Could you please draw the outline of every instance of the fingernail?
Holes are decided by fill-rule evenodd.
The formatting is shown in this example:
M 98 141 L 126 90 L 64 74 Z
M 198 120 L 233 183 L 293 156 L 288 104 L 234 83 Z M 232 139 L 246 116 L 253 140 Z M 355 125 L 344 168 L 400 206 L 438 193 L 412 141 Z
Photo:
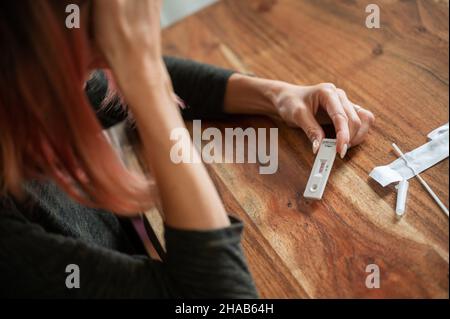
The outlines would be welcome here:
M 346 144 L 345 143 L 341 151 L 340 156 L 342 160 L 344 158 L 346 154 L 348 149 L 348 145 Z
M 314 155 L 315 154 L 316 154 L 320 146 L 320 143 L 318 139 L 315 139 L 313 142 L 312 147 Z

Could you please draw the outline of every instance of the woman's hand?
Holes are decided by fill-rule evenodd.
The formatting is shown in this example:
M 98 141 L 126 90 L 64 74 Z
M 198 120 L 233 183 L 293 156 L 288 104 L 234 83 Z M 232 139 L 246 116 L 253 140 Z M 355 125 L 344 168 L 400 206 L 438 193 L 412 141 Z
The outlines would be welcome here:
M 156 95 L 158 90 L 164 90 L 176 101 L 170 79 L 162 57 L 160 18 L 161 0 L 93 0 L 93 21 L 95 45 L 105 57 L 124 96 L 133 113 L 148 112 L 148 106 L 142 109 L 138 108 L 141 93 L 138 89 L 142 81 L 154 87 Z
M 160 23 L 161 0 L 141 0 L 137 1 L 121 0 L 93 0 L 92 24 L 95 44 L 106 59 L 125 98 L 132 108 L 136 99 L 133 88 L 143 81 L 157 85 L 163 84 L 169 92 L 173 94 L 170 80 L 162 58 L 161 32 Z
M 232 113 L 246 113 L 261 114 L 279 117 L 290 125 L 301 127 L 312 143 L 313 153 L 317 152 L 325 135 L 320 125 L 328 122 L 333 124 L 335 128 L 337 141 L 337 151 L 343 159 L 349 147 L 360 144 L 366 138 L 370 128 L 374 121 L 374 115 L 369 111 L 350 101 L 344 91 L 329 83 L 324 83 L 312 86 L 298 86 L 284 82 L 260 79 L 238 74 L 234 74 L 230 79 L 225 100 L 225 111 Z
M 312 143 L 314 154 L 318 151 L 321 142 L 325 135 L 321 125 L 331 120 L 335 128 L 337 141 L 337 150 L 342 159 L 350 147 L 360 144 L 365 139 L 374 120 L 374 115 L 369 111 L 350 101 L 345 92 L 341 89 L 337 88 L 332 83 L 324 83 L 312 86 L 297 86 L 285 83 L 280 85 L 277 92 L 273 97 L 273 103 L 280 117 L 289 124 L 301 127 Z
M 160 15 L 161 9 L 161 0 L 141 0 L 137 1 L 119 0 L 94 0 L 93 5 L 93 22 L 95 42 L 107 59 L 109 63 L 119 62 L 124 63 L 132 62 L 132 59 L 158 60 L 162 58 L 161 43 Z

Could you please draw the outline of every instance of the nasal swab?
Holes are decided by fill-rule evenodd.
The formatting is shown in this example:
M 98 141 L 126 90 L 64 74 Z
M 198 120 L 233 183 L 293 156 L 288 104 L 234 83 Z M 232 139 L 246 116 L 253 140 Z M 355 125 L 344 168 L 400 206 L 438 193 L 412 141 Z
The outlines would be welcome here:
M 408 160 L 403 153 L 395 143 L 392 144 L 392 145 L 397 154 L 398 155 L 404 160 L 407 166 L 411 169 L 414 174 L 418 179 L 422 185 L 427 191 L 431 197 L 432 197 L 447 216 L 448 218 L 449 216 L 449 212 L 445 205 L 444 205 L 438 197 L 430 187 L 420 175 L 415 170 L 410 164 Z

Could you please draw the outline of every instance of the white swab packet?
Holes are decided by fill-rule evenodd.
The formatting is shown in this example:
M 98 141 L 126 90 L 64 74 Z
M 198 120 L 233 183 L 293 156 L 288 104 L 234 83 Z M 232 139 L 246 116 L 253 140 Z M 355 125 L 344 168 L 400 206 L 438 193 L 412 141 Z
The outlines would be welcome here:
M 448 157 L 449 157 L 449 124 L 447 123 L 428 134 L 429 142 L 417 148 L 410 152 L 405 154 L 409 164 L 414 170 L 418 174 L 431 167 Z M 413 171 L 402 158 L 399 158 L 387 166 L 383 166 L 375 167 L 370 174 L 370 176 L 384 187 L 394 182 L 399 182 L 403 180 L 407 180 L 415 176 Z

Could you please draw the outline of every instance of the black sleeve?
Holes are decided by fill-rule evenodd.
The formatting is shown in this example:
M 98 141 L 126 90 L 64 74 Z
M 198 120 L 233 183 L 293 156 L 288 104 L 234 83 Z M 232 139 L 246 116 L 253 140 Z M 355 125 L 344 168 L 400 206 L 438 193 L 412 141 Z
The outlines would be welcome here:
M 184 101 L 186 108 L 182 110 L 182 114 L 185 119 L 226 119 L 228 116 L 224 111 L 224 99 L 227 85 L 229 78 L 234 72 L 213 66 L 175 57 L 164 57 L 164 61 L 172 81 L 175 93 Z M 127 107 L 122 104 L 121 98 L 117 95 L 111 96 L 103 106 L 102 104 L 108 92 L 108 80 L 103 71 L 97 70 L 87 82 L 85 89 L 87 96 L 104 128 L 108 128 L 121 121 L 125 120 L 127 116 Z
M 163 57 L 171 78 L 175 92 L 185 103 L 187 107 L 182 112 L 184 119 L 226 119 L 228 116 L 224 111 L 224 100 L 228 81 L 233 72 L 225 69 L 189 60 L 173 57 Z
M 230 227 L 212 231 L 183 231 L 166 227 L 165 234 L 168 254 L 165 263 L 155 261 L 143 256 L 132 256 L 88 244 L 83 241 L 45 232 L 43 228 L 27 220 L 19 213 L 6 217 L 0 215 L 0 295 L 4 297 L 61 298 L 179 298 L 256 298 L 257 294 L 241 250 L 240 241 L 242 225 L 235 219 Z M 80 281 L 80 288 L 67 289 L 66 280 L 70 273 L 66 273 L 66 266 L 73 263 L 79 267 Z
M 109 87 L 108 80 L 103 70 L 95 70 L 90 79 L 86 82 L 85 91 L 88 99 L 97 115 L 97 117 L 104 128 L 106 129 L 126 119 L 128 115 L 128 111 L 127 106 L 122 103 L 122 100 L 117 93 L 111 94 L 109 91 Z

